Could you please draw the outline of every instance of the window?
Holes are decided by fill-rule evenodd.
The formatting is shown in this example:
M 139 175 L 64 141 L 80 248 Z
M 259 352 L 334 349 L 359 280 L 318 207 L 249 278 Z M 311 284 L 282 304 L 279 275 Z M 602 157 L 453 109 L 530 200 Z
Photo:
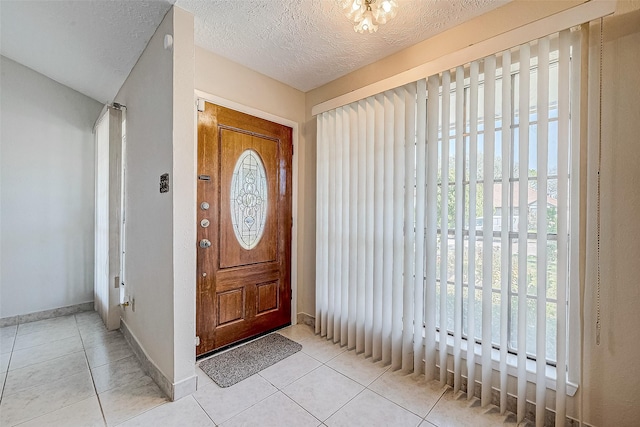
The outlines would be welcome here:
M 448 333 L 453 335 L 455 326 L 455 289 L 456 271 L 462 271 L 462 330 L 465 340 L 470 337 L 469 326 L 474 325 L 473 339 L 480 344 L 482 338 L 482 292 L 491 292 L 491 343 L 494 348 L 500 348 L 500 327 L 501 286 L 503 279 L 508 281 L 508 300 L 507 343 L 509 352 L 516 354 L 518 349 L 519 294 L 517 286 L 526 285 L 526 350 L 528 358 L 537 359 L 537 309 L 539 294 L 543 294 L 546 317 L 546 363 L 556 365 L 557 290 L 559 285 L 567 288 L 567 282 L 558 284 L 558 166 L 561 143 L 568 152 L 569 138 L 559 141 L 559 91 L 568 88 L 559 88 L 557 37 L 551 45 L 546 66 L 547 98 L 540 104 L 538 83 L 539 67 L 535 47 L 526 71 L 519 63 L 511 65 L 507 73 L 498 65 L 492 95 L 486 87 L 481 63 L 473 95 L 469 66 L 464 69 L 463 85 L 459 91 L 454 81 L 445 93 L 449 100 L 443 100 L 443 87 L 438 92 L 438 117 L 446 116 L 442 110 L 449 103 L 449 122 L 443 126 L 441 120 L 438 129 L 437 222 L 437 262 L 436 293 L 439 300 L 442 290 L 446 289 L 445 316 L 440 313 L 442 305 L 436 304 L 436 327 L 440 329 L 443 319 Z M 528 72 L 529 98 L 525 120 L 520 110 L 521 72 Z M 460 208 L 463 220 L 462 237 L 462 259 L 456 255 L 456 213 Z M 487 132 L 493 132 L 493 157 L 485 162 L 485 140 Z M 469 280 L 475 280 L 473 306 L 474 322 L 469 322 Z M 455 109 L 458 95 L 462 98 L 462 127 L 457 126 Z M 485 111 L 484 98 L 491 96 L 496 100 L 494 112 Z M 489 264 L 491 288 L 482 286 L 485 278 L 483 262 Z M 521 167 L 520 145 L 528 147 L 526 168 Z M 521 144 L 520 132 L 523 127 L 527 128 L 528 140 Z M 509 98 L 511 108 L 504 109 L 501 103 L 503 95 Z M 462 129 L 462 145 L 456 149 L 456 138 Z M 456 205 L 456 191 L 462 191 L 462 202 Z M 545 135 L 538 135 L 539 122 L 543 122 Z M 570 175 L 566 175 L 563 186 L 570 187 Z M 487 164 L 493 165 L 493 171 L 483 170 Z M 491 218 L 482 217 L 485 211 L 491 212 Z M 510 116 L 507 121 L 503 120 L 505 109 Z M 485 245 L 487 232 L 492 244 Z M 561 213 L 569 221 L 569 210 Z M 539 274 L 539 270 L 547 271 L 544 278 Z M 540 154 L 545 154 L 547 159 L 537 159 Z M 539 210 L 540 199 L 546 207 Z M 509 84 L 504 85 L 503 78 L 509 79 Z M 490 122 L 489 130 L 485 130 L 485 124 Z M 540 174 L 540 166 L 547 168 Z M 483 253 L 490 247 L 490 255 Z M 485 195 L 487 188 L 492 194 Z M 546 259 L 538 258 L 545 253 Z M 526 233 L 521 233 L 521 224 Z M 505 88 L 510 92 L 503 94 Z

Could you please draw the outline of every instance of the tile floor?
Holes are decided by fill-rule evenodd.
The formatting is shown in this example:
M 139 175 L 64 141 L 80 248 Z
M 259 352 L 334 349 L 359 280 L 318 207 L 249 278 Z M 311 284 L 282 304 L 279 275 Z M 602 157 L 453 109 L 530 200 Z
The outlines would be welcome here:
M 388 367 L 371 361 L 315 336 L 311 328 L 301 325 L 285 328 L 280 333 L 304 345 L 302 351 L 229 388 L 219 388 L 198 367 L 198 392 L 175 402 L 169 402 L 151 379 L 145 375 L 133 353 L 119 331 L 107 332 L 96 312 L 78 314 L 2 328 L 0 347 L 0 381 L 2 385 L 0 405 L 0 426 L 154 426 L 301 426 L 418 426 L 423 427 L 516 425 L 513 414 L 501 416 L 495 407 L 480 408 L 478 400 L 467 401 L 465 393 L 454 394 L 449 387 L 441 388 L 437 382 L 425 382 L 424 377 L 390 371 Z

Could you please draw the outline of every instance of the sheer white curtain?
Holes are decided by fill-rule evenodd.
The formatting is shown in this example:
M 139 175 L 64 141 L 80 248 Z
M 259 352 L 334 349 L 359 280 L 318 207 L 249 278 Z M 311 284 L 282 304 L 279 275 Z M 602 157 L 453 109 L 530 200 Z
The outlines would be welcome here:
M 481 403 L 497 403 L 504 413 L 507 406 L 507 392 L 518 396 L 517 419 L 524 419 L 527 396 L 537 404 L 536 424 L 544 425 L 547 382 L 556 379 L 556 424 L 564 425 L 567 370 L 568 314 L 569 288 L 574 270 L 569 261 L 576 259 L 578 212 L 570 206 L 578 203 L 578 127 L 569 120 L 579 92 L 579 44 L 568 30 L 319 115 L 318 124 L 316 331 L 327 338 L 400 369 L 424 372 L 429 379 L 437 376 L 444 385 L 451 370 L 454 390 L 461 390 L 465 376 L 470 399 L 477 380 L 482 386 Z M 510 372 L 517 377 L 517 387 L 509 391 L 507 381 Z M 537 384 L 535 395 L 527 395 L 527 382 Z M 500 401 L 492 402 L 492 387 L 500 390 Z

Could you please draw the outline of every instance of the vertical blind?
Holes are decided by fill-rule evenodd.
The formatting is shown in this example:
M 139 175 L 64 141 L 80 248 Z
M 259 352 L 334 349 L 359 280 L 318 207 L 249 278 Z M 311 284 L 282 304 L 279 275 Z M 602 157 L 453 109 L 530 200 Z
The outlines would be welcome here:
M 507 392 L 517 395 L 517 421 L 524 419 L 528 381 L 535 383 L 536 424 L 544 425 L 548 370 L 556 368 L 556 425 L 564 425 L 566 393 L 569 289 L 575 268 L 569 265 L 576 257 L 577 212 L 578 174 L 577 113 L 570 123 L 572 105 L 578 105 L 579 79 L 579 48 L 570 29 L 318 115 L 316 333 L 398 369 L 410 370 L 447 383 L 447 371 L 452 371 L 454 391 L 463 390 L 463 377 L 470 378 L 465 391 L 472 398 L 476 381 L 482 385 L 481 405 L 492 403 L 492 387 L 500 391 L 499 405 L 503 413 L 507 406 Z M 517 388 L 506 389 L 509 370 L 517 374 Z

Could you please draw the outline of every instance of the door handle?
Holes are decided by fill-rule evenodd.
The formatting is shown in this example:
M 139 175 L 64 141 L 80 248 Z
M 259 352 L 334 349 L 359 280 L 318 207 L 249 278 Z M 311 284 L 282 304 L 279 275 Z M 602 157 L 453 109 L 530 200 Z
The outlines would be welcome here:
M 207 239 L 202 239 L 201 241 L 200 239 L 199 246 L 202 248 L 207 248 L 211 246 L 211 242 Z

